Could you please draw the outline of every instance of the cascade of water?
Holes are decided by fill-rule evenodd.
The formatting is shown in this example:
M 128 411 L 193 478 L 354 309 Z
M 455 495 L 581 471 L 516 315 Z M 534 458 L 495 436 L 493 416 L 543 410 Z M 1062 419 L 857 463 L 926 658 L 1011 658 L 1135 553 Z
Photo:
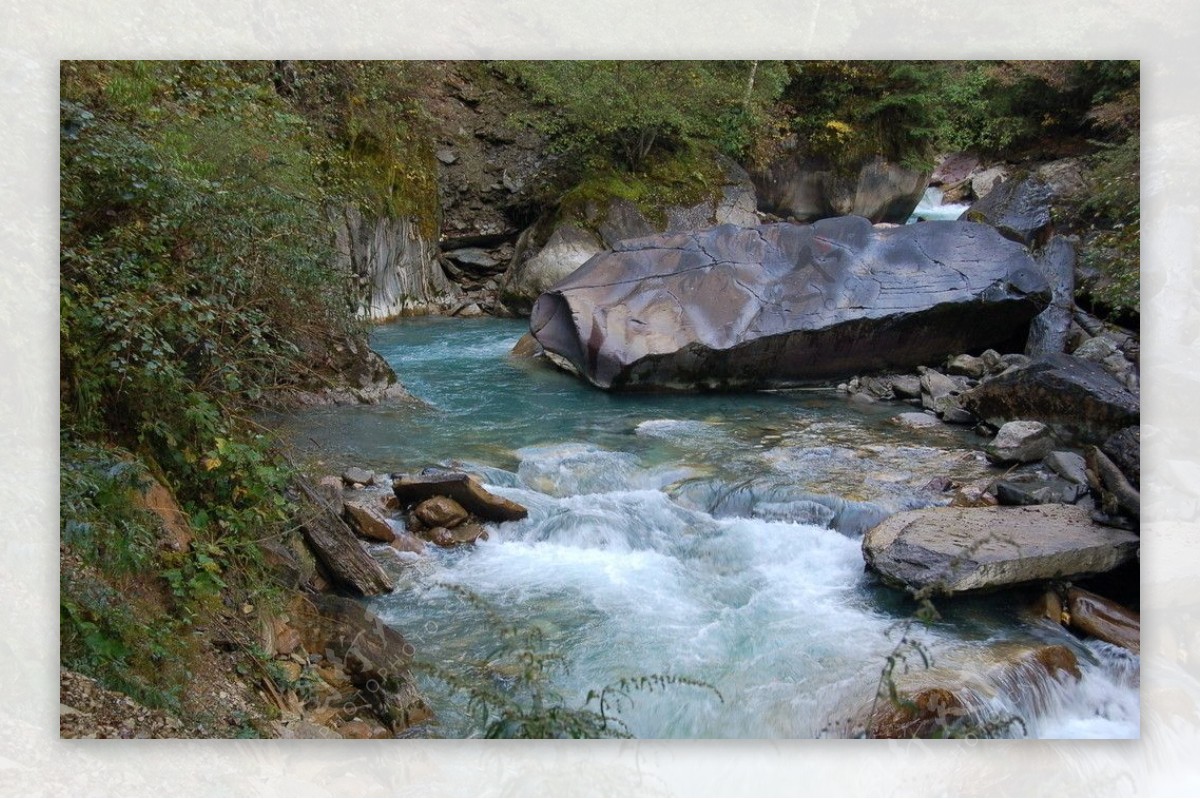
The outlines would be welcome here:
M 589 691 L 624 677 L 651 674 L 685 675 L 712 684 L 724 698 L 684 686 L 634 698 L 621 716 L 638 737 L 807 737 L 853 733 L 850 722 L 872 696 L 913 604 L 865 574 L 857 534 L 877 516 L 938 500 L 922 488 L 934 475 L 977 476 L 986 473 L 957 430 L 913 431 L 882 423 L 898 409 L 854 406 L 832 395 L 781 395 L 630 397 L 608 395 L 550 371 L 530 370 L 504 355 L 522 331 L 520 323 L 498 320 L 427 320 L 380 327 L 374 343 L 427 406 L 317 410 L 296 421 L 300 431 L 370 467 L 400 471 L 460 459 L 494 491 L 529 508 L 528 519 L 491 526 L 490 539 L 470 548 L 387 556 L 399 590 L 370 604 L 382 618 L 402 631 L 424 659 L 440 663 L 493 659 L 502 642 L 494 619 L 457 599 L 445 583 L 466 587 L 512 624 L 539 627 L 545 647 L 563 655 L 567 669 L 554 672 L 553 687 L 568 704 L 581 704 Z M 1101 645 L 1082 646 L 1062 630 L 1032 626 L 999 601 L 980 600 L 940 606 L 943 620 L 915 632 L 934 662 L 924 681 L 956 674 L 967 706 L 991 716 L 1019 715 L 1030 737 L 1125 737 L 1138 735 L 1137 659 Z M 1081 679 L 994 667 L 1003 647 L 1047 645 L 1069 646 L 1078 658 Z M 465 736 L 476 731 L 460 700 L 429 684 L 443 736 Z

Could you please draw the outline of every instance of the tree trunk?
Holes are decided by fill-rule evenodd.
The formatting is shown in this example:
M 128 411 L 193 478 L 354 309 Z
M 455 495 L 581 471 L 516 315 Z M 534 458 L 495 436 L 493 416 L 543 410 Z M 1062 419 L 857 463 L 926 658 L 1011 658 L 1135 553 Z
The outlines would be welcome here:
M 299 480 L 298 484 L 309 500 L 313 512 L 311 517 L 303 523 L 302 530 L 311 549 L 339 585 L 362 595 L 368 596 L 391 592 L 395 586 L 380 566 L 365 550 L 348 526 L 328 504 L 305 480 Z

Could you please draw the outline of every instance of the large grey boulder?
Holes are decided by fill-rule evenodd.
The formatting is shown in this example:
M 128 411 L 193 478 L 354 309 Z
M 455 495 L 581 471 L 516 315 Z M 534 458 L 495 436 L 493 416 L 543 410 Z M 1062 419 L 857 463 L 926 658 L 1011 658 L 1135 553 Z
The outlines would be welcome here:
M 604 249 L 597 235 L 577 225 L 568 223 L 558 227 L 553 231 L 543 247 L 534 255 L 526 260 L 521 260 L 507 271 L 501 281 L 501 299 L 514 311 L 528 310 L 533 299 L 576 270 L 592 257 Z
M 1047 284 L 1023 247 L 1008 241 L 989 227 L 963 222 L 935 222 L 881 229 L 862 217 L 839 217 L 809 225 L 776 224 L 744 229 L 728 225 L 703 231 L 662 235 L 624 242 L 597 256 L 537 300 L 530 321 L 531 332 L 552 359 L 602 388 L 698 390 L 783 387 L 874 372 L 907 371 L 920 364 L 939 362 L 952 352 L 975 351 L 1022 335 L 1050 298 Z
M 1048 184 L 1035 176 L 1020 180 L 1006 180 L 966 210 L 960 218 L 993 226 L 1007 237 L 1029 246 L 1041 241 L 1051 226 L 1051 201 L 1054 193 Z
M 1062 353 L 1042 356 L 1022 368 L 1014 368 L 988 380 L 961 395 L 964 408 L 995 427 L 1014 420 L 1035 419 L 1049 425 L 1063 442 L 1098 443 L 1119 430 L 1139 423 L 1140 405 L 1138 398 L 1097 364 Z
M 867 565 L 891 584 L 947 595 L 1000 588 L 1051 579 L 1069 579 L 1110 571 L 1136 555 L 1140 538 L 1129 532 L 1095 525 L 1086 509 L 1069 505 L 1039 505 L 1022 507 L 934 508 L 900 512 L 865 533 L 862 546 Z
M 722 185 L 690 205 L 667 205 L 655 208 L 641 206 L 621 197 L 589 202 L 565 212 L 551 225 L 544 220 L 525 231 L 520 237 L 512 259 L 499 284 L 499 296 L 506 308 L 517 314 L 528 314 L 537 297 L 556 283 L 570 275 L 592 256 L 625 240 L 646 237 L 656 233 L 690 231 L 722 224 L 750 227 L 758 223 L 755 189 L 748 174 L 732 160 L 722 158 L 718 164 L 726 176 Z

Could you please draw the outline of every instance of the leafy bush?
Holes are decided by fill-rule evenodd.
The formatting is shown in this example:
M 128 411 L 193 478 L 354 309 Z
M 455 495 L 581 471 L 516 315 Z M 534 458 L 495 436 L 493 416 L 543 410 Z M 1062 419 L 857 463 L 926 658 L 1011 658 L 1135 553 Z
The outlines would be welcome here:
M 703 143 L 733 156 L 746 152 L 760 127 L 767 123 L 771 106 L 783 86 L 787 70 L 778 62 L 708 61 L 515 61 L 494 63 L 495 70 L 528 93 L 541 108 L 530 121 L 549 136 L 554 150 L 585 160 L 601 159 L 635 172 L 643 168 L 654 153 L 668 153 Z

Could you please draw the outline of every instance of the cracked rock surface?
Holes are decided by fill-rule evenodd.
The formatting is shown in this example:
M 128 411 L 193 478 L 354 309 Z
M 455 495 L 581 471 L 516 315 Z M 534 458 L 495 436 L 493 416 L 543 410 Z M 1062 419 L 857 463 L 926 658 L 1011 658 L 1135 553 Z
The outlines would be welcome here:
M 748 228 L 725 225 L 701 231 L 662 234 L 617 243 L 537 298 L 531 318 L 531 333 L 558 364 L 573 369 L 600 388 L 699 390 L 785 387 L 889 370 L 904 370 L 943 359 L 947 354 L 979 350 L 1025 335 L 1030 322 L 1049 302 L 1050 288 L 1025 248 L 986 226 L 968 222 L 933 222 L 881 229 L 862 217 L 839 217 L 809 225 L 777 224 Z

